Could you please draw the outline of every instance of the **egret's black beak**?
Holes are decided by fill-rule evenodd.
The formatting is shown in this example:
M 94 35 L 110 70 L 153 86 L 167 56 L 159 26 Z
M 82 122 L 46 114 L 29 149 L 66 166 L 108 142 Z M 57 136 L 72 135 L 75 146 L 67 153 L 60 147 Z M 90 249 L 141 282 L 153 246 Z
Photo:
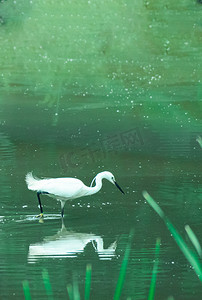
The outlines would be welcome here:
M 117 182 L 114 181 L 115 184 L 118 189 L 124 194 L 125 194 L 123 190 L 121 188 L 117 183 Z

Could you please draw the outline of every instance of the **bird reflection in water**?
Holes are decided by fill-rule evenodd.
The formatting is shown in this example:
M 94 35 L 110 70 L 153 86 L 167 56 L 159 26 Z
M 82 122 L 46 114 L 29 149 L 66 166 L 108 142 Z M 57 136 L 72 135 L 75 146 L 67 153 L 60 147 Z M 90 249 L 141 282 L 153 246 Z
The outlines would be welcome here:
M 68 231 L 65 227 L 64 222 L 62 222 L 62 227 L 57 234 L 51 237 L 45 238 L 43 242 L 32 244 L 31 243 L 29 247 L 28 260 L 29 263 L 34 263 L 41 258 L 48 258 L 52 257 L 57 258 L 63 258 L 67 257 L 70 258 L 74 258 L 78 256 L 78 254 L 83 252 L 85 247 L 89 244 L 93 244 L 92 245 L 95 251 L 98 255 L 99 259 L 104 260 L 110 260 L 117 255 L 115 254 L 117 243 L 115 240 L 108 248 L 104 248 L 104 242 L 102 237 L 94 234 L 86 233 L 80 233 L 72 231 Z

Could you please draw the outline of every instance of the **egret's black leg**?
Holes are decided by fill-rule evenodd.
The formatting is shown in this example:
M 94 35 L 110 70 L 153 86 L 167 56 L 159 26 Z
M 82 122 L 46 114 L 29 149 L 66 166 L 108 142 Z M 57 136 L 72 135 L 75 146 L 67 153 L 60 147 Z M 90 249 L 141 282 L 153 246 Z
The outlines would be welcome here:
M 37 195 L 39 203 L 41 213 L 43 216 L 43 210 L 40 198 L 40 194 L 43 194 L 41 192 L 37 192 Z
M 62 201 L 61 199 L 61 213 L 62 219 L 64 216 L 64 211 L 65 201 Z
M 64 206 L 61 211 L 61 215 L 63 219 L 64 216 Z

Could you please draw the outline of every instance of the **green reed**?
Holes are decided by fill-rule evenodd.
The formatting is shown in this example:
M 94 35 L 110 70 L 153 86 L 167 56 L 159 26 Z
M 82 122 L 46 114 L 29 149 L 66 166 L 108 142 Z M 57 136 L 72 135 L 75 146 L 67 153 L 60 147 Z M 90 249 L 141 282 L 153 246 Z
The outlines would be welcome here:
M 198 258 L 189 248 L 181 236 L 170 221 L 166 216 L 163 211 L 151 196 L 145 191 L 143 191 L 143 195 L 144 197 L 150 205 L 162 219 L 165 223 L 167 227 L 171 233 L 177 244 L 184 255 L 189 262 L 192 266 L 200 281 L 202 281 L 202 267 L 200 262 Z
M 134 235 L 134 231 L 133 228 L 130 232 L 128 241 L 125 252 L 121 267 L 118 280 L 116 287 L 116 288 L 113 300 L 119 300 L 121 295 L 122 290 L 125 278 L 126 272 L 127 267 L 130 253 L 131 249 L 132 240 Z
M 67 292 L 70 300 L 74 300 L 73 292 L 73 288 L 71 284 L 68 284 L 67 287 Z
M 31 300 L 31 296 L 30 292 L 29 283 L 27 280 L 25 280 L 22 282 L 24 294 L 25 298 L 25 300 Z
M 88 300 L 90 299 L 90 295 L 91 281 L 92 270 L 92 266 L 91 264 L 87 264 L 86 269 L 86 273 L 85 288 L 85 298 L 83 299 Z
M 183 254 L 192 266 L 200 281 L 202 281 L 202 271 L 201 264 L 198 258 L 189 248 L 181 236 L 170 221 L 166 216 L 163 211 L 160 207 L 150 195 L 144 190 L 143 195 L 144 197 L 150 205 L 157 213 L 162 219 L 165 223 Z M 134 236 L 134 230 L 132 229 L 129 234 L 128 241 L 125 251 L 123 260 L 121 266 L 117 283 L 114 295 L 113 300 L 119 300 L 122 292 L 126 274 L 127 267 L 131 250 L 132 241 Z M 156 240 L 155 251 L 155 258 L 152 273 L 150 286 L 149 291 L 148 300 L 154 300 L 159 262 L 160 245 L 161 241 L 159 238 Z M 80 300 L 81 298 L 79 290 L 78 281 L 75 273 L 73 273 L 73 277 L 72 284 L 68 284 L 67 289 L 68 295 L 70 300 Z M 86 268 L 85 285 L 84 300 L 90 300 L 91 283 L 92 273 L 92 264 L 87 264 Z M 48 272 L 45 268 L 42 272 L 42 276 L 46 292 L 47 299 L 52 300 L 54 299 L 51 285 Z M 197 238 L 189 226 L 187 225 L 185 228 L 189 237 L 193 244 L 199 255 L 201 252 L 201 248 Z M 30 292 L 29 283 L 26 279 L 22 282 L 25 300 L 31 300 L 31 296 Z M 175 300 L 171 295 L 167 300 Z M 128 297 L 127 300 L 131 299 L 131 297 Z
M 155 258 L 152 274 L 151 282 L 149 291 L 148 300 L 153 300 L 154 298 L 156 284 L 157 270 L 158 272 L 159 258 L 160 246 L 161 240 L 159 238 L 156 240 L 155 251 Z
M 201 246 L 198 240 L 198 239 L 193 231 L 188 224 L 187 226 L 186 224 L 185 229 L 186 231 L 188 236 L 196 250 L 200 258 L 201 256 L 202 258 L 202 251 Z
M 49 277 L 48 271 L 45 268 L 42 272 L 42 276 L 46 292 L 47 298 L 48 300 L 52 300 L 54 299 L 53 296 L 52 288 Z
M 79 289 L 78 282 L 75 271 L 73 274 L 73 284 L 68 284 L 67 286 L 67 290 L 69 297 L 70 300 L 79 300 L 81 299 Z

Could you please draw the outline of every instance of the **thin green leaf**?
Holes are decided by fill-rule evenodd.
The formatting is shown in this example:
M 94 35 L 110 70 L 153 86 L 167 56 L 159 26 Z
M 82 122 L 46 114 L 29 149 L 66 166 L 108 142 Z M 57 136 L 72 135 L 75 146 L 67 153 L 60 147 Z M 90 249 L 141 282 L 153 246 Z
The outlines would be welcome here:
M 69 297 L 70 300 L 73 300 L 73 289 L 71 284 L 68 284 L 67 286 L 67 290 Z
M 86 274 L 85 289 L 85 300 L 89 300 L 90 298 L 90 294 L 91 282 L 92 266 L 91 264 L 87 264 L 86 269 Z
M 196 140 L 199 144 L 202 149 L 202 140 L 201 136 L 197 136 Z
M 186 224 L 185 229 L 186 231 L 188 236 L 195 248 L 198 253 L 198 254 L 201 258 L 202 254 L 202 251 L 200 243 L 199 243 L 198 239 L 193 231 L 188 224 L 187 226 Z
M 155 253 L 155 260 L 153 268 L 151 281 L 149 293 L 148 298 L 148 300 L 153 300 L 154 298 L 156 282 L 157 273 L 158 269 L 159 260 L 160 244 L 161 240 L 159 238 L 156 240 Z
M 42 276 L 46 292 L 46 294 L 48 298 L 48 300 L 53 300 L 53 294 L 51 285 L 48 272 L 45 268 L 42 272 Z
M 174 239 L 186 258 L 192 266 L 193 267 L 195 272 L 198 276 L 199 280 L 202 281 L 202 269 L 201 264 L 197 257 L 195 255 L 189 248 L 181 236 L 170 221 L 165 215 L 161 208 L 159 206 L 149 194 L 145 191 L 144 190 L 143 195 L 144 197 L 153 208 L 159 215 L 161 217 L 172 234 Z
M 25 280 L 22 282 L 24 294 L 25 298 L 25 300 L 31 300 L 31 296 L 30 292 L 29 283 L 27 280 Z
M 163 217 L 165 216 L 163 211 L 162 210 L 159 206 L 153 199 L 146 191 L 143 191 L 143 195 L 144 197 L 153 209 L 158 213 L 161 218 L 165 218 Z
M 119 276 L 118 281 L 117 283 L 115 292 L 113 300 L 119 300 L 121 295 L 122 290 L 125 278 L 126 271 L 129 257 L 130 252 L 131 248 L 131 245 L 134 234 L 134 230 L 131 230 L 129 236 L 128 244 L 127 244 L 123 260 L 121 267 Z
M 80 294 L 78 285 L 78 281 L 77 278 L 76 273 L 73 273 L 73 299 L 76 300 L 80 300 Z

